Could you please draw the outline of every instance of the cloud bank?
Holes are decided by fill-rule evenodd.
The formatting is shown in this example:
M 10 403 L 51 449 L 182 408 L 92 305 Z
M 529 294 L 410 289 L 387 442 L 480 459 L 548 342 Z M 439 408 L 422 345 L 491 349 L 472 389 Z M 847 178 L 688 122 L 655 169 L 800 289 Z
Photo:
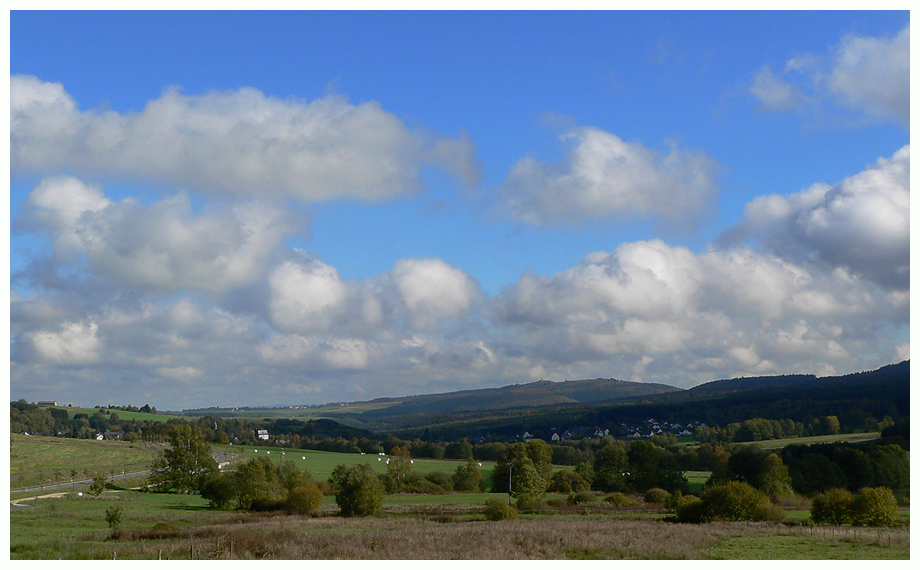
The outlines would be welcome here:
M 788 59 L 782 75 L 777 75 L 768 64 L 755 73 L 748 92 L 756 98 L 764 109 L 775 111 L 804 111 L 808 108 L 816 108 L 829 103 L 861 114 L 865 120 L 896 123 L 906 128 L 910 125 L 910 33 L 909 24 L 893 37 L 871 37 L 847 36 L 827 55 L 805 54 Z
M 544 227 L 576 225 L 583 222 L 655 217 L 686 227 L 692 227 L 711 210 L 718 192 L 716 180 L 717 168 L 714 160 L 702 153 L 672 147 L 666 152 L 657 151 L 636 143 L 626 142 L 614 134 L 596 128 L 582 127 L 565 133 L 560 139 L 568 145 L 562 163 L 548 165 L 529 157 L 519 160 L 512 168 L 506 181 L 498 190 L 499 199 L 496 208 L 501 214 L 523 223 Z
M 30 75 L 11 76 L 11 170 L 15 173 L 66 169 L 81 175 L 95 176 L 101 173 L 165 182 L 173 185 L 239 197 L 258 198 L 285 196 L 308 202 L 345 198 L 376 200 L 415 193 L 422 186 L 419 170 L 428 165 L 440 167 L 468 184 L 475 184 L 480 176 L 474 145 L 465 134 L 450 140 L 420 129 L 410 129 L 403 121 L 373 102 L 352 105 L 344 97 L 331 95 L 312 101 L 272 98 L 252 88 L 194 96 L 183 95 L 178 88 L 169 88 L 138 113 L 123 114 L 103 109 L 82 111 L 61 84 L 46 82 Z
M 437 167 L 472 185 L 479 179 L 474 144 L 463 135 L 450 140 L 407 125 L 374 103 L 354 105 L 335 95 L 312 101 L 272 98 L 252 89 L 188 96 L 173 88 L 135 114 L 80 109 L 62 86 L 25 75 L 11 77 L 11 166 L 14 173 L 42 175 L 14 215 L 14 234 L 42 244 L 11 280 L 11 391 L 21 397 L 84 401 L 87 393 L 166 408 L 338 401 L 489 386 L 528 380 L 607 376 L 685 386 L 737 375 L 803 372 L 834 374 L 884 365 L 910 354 L 903 332 L 909 328 L 909 145 L 846 178 L 750 200 L 740 221 L 717 242 L 696 250 L 652 239 L 630 241 L 588 254 L 566 270 L 543 276 L 528 269 L 494 296 L 485 293 L 474 275 L 437 257 L 404 257 L 373 277 L 351 280 L 327 260 L 292 246 L 291 238 L 305 234 L 307 221 L 284 204 L 339 199 L 380 200 L 417 191 L 422 168 Z M 704 153 L 682 148 L 652 149 L 596 127 L 574 127 L 562 136 L 566 151 L 557 164 L 520 158 L 493 196 L 498 216 L 541 228 L 647 218 L 690 229 L 709 214 L 719 193 L 717 162 Z M 831 68 L 840 71 L 839 90 L 869 114 L 871 95 L 858 96 L 845 74 L 866 74 L 871 62 L 899 46 L 904 32 L 891 40 L 846 39 L 836 51 Z M 808 104 L 805 90 L 787 89 L 775 75 L 761 81 L 761 100 L 773 109 Z M 149 200 L 116 197 L 149 180 L 175 189 Z M 896 97 L 884 106 L 888 114 L 899 105 Z M 832 72 L 822 79 L 831 94 Z M 121 194 L 105 188 L 121 181 Z

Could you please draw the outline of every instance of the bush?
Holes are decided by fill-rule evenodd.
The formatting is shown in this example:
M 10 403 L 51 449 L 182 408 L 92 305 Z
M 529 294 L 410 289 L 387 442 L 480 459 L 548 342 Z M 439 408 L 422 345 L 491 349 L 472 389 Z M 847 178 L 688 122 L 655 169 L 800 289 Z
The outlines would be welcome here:
M 897 503 L 891 490 L 886 487 L 865 487 L 860 489 L 858 495 L 853 502 L 852 508 L 853 518 L 853 524 L 871 526 L 889 526 L 896 523 L 898 518 Z
M 852 521 L 852 516 L 853 498 L 850 492 L 845 489 L 839 488 L 834 488 L 814 497 L 812 502 L 811 515 L 812 520 L 817 524 L 824 524 L 839 525 L 846 524 Z
M 707 521 L 706 506 L 700 498 L 693 496 L 685 496 L 676 510 L 678 521 L 682 523 L 689 523 L 698 524 Z
M 764 504 L 769 504 L 767 497 L 748 483 L 732 481 L 722 485 L 715 486 L 704 490 L 701 498 L 705 506 L 706 518 L 710 520 L 745 521 L 764 520 L 759 518 L 768 512 Z
M 325 499 L 324 495 L 316 484 L 309 483 L 309 484 L 295 487 L 289 491 L 285 501 L 285 509 L 293 514 L 306 515 L 318 515 Z
M 547 502 L 544 496 L 536 497 L 529 494 L 519 494 L 516 501 L 516 507 L 520 512 L 531 513 L 539 513 L 547 511 Z
M 425 476 L 417 473 L 410 473 L 399 490 L 401 492 L 419 494 L 442 494 L 448 491 Z M 453 486 L 449 482 L 448 486 Z
M 559 493 L 576 493 L 582 491 L 590 490 L 590 484 L 580 475 L 574 471 L 570 470 L 560 470 L 552 475 L 547 491 Z
M 493 497 L 486 500 L 484 509 L 484 513 L 487 519 L 495 521 L 515 518 L 518 513 L 517 509 L 507 504 L 501 499 Z
M 752 520 L 756 521 L 771 522 L 780 522 L 784 520 L 786 516 L 785 510 L 779 505 L 767 500 L 754 509 Z
M 453 490 L 453 481 L 451 475 L 443 471 L 434 471 L 429 473 L 424 476 L 425 479 L 433 484 L 441 490 L 439 491 L 445 492 Z
M 663 503 L 670 497 L 670 493 L 663 489 L 657 487 L 647 490 L 644 495 L 644 499 L 646 503 Z
M 368 463 L 348 467 L 343 464 L 338 465 L 333 471 L 330 477 L 330 483 L 337 492 L 335 500 L 341 511 L 343 517 L 376 515 L 381 509 L 384 491 L 383 486 L 375 473 Z
M 622 493 L 617 492 L 607 496 L 603 499 L 605 503 L 611 506 L 618 507 L 622 507 L 631 505 L 632 501 Z
M 227 508 L 236 496 L 236 490 L 234 484 L 233 477 L 218 471 L 209 473 L 202 477 L 200 485 L 200 493 L 201 497 L 208 500 L 211 507 L 218 508 Z
M 665 499 L 664 504 L 665 509 L 672 513 L 677 511 L 683 502 L 684 496 L 680 491 L 676 491 L 671 494 Z
M 568 496 L 567 501 L 572 504 L 588 504 L 593 503 L 598 501 L 598 496 L 588 491 L 582 491 Z
M 471 459 L 464 465 L 458 466 L 456 471 L 451 477 L 454 491 L 465 491 L 480 492 L 485 490 L 485 480 L 482 476 L 477 463 Z

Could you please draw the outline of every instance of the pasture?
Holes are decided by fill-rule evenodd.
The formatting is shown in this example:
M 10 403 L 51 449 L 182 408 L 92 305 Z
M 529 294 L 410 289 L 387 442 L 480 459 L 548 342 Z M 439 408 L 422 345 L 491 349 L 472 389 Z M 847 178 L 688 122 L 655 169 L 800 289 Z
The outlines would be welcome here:
M 521 515 L 518 519 L 495 522 L 485 520 L 479 512 L 488 494 L 453 494 L 433 496 L 398 495 L 386 497 L 382 516 L 348 519 L 334 516 L 336 506 L 327 503 L 322 517 L 307 517 L 210 509 L 197 495 L 172 495 L 109 490 L 99 498 L 64 496 L 33 501 L 35 508 L 10 512 L 10 559 L 215 559 L 402 559 L 509 560 L 532 559 L 578 560 L 592 559 L 909 559 L 909 529 L 857 529 L 837 527 L 835 532 L 807 526 L 764 523 L 718 523 L 687 525 L 665 522 L 658 517 L 591 512 Z M 115 534 L 104 521 L 107 508 L 121 507 L 124 520 Z
M 327 479 L 337 465 L 344 464 L 348 466 L 369 463 L 377 473 L 384 474 L 387 470 L 386 456 L 372 454 L 340 453 L 254 445 L 248 446 L 215 446 L 214 449 L 237 456 L 241 461 L 255 457 L 267 457 L 278 463 L 283 456 L 284 461 L 294 461 L 302 470 L 308 470 L 316 480 Z M 412 470 L 424 474 L 436 471 L 444 471 L 450 474 L 454 473 L 458 466 L 467 463 L 461 460 L 412 458 Z M 485 478 L 490 478 L 495 462 L 482 461 L 480 469 Z
M 87 477 L 96 472 L 104 473 L 143 470 L 154 460 L 165 445 L 146 442 L 101 441 L 85 439 L 60 438 L 11 434 L 10 455 L 10 465 L 11 487 L 22 487 L 41 483 L 69 482 L 72 469 L 77 471 L 79 477 Z
M 481 510 L 487 498 L 508 496 L 483 493 L 449 493 L 434 495 L 397 494 L 384 496 L 382 516 L 359 519 L 338 518 L 334 497 L 326 497 L 322 516 L 310 518 L 274 513 L 254 513 L 210 508 L 199 495 L 146 493 L 125 489 L 107 490 L 98 498 L 61 492 L 21 501 L 32 508 L 10 512 L 10 558 L 20 559 L 564 559 L 909 559 L 909 525 L 895 529 L 819 528 L 809 526 L 807 510 L 787 511 L 787 524 L 723 523 L 687 525 L 665 522 L 660 506 L 644 505 L 638 496 L 630 507 L 615 508 L 600 501 L 584 505 L 567 505 L 562 495 L 550 495 L 551 503 L 539 514 L 522 514 L 518 519 L 495 522 L 485 520 Z M 68 479 L 70 466 L 82 472 L 119 470 L 126 465 L 147 466 L 163 445 L 11 435 L 11 468 L 30 475 L 57 471 Z M 386 473 L 386 457 L 293 449 L 259 446 L 214 446 L 216 452 L 235 455 L 235 463 L 254 457 L 269 457 L 273 461 L 293 461 L 319 479 L 326 479 L 336 465 L 368 463 L 379 473 Z M 451 474 L 462 461 L 413 459 L 412 470 L 424 473 L 440 470 Z M 106 510 L 115 507 L 122 510 L 122 523 L 114 534 L 106 522 Z M 692 485 L 701 485 L 708 472 L 687 472 Z M 495 463 L 483 462 L 482 472 L 488 477 Z

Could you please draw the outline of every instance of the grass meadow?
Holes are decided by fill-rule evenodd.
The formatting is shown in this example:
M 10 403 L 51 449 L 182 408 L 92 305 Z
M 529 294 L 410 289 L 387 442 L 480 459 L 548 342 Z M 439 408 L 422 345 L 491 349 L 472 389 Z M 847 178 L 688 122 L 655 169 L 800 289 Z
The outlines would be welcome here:
M 215 446 L 215 450 L 235 455 L 240 461 L 261 456 L 268 457 L 276 462 L 281 462 L 283 449 L 284 461 L 293 461 L 302 469 L 308 470 L 317 481 L 327 479 L 337 464 L 345 464 L 349 466 L 367 463 L 378 473 L 382 474 L 387 472 L 386 457 L 373 454 L 340 453 L 253 445 L 248 446 Z M 467 462 L 459 460 L 441 460 L 418 458 L 413 458 L 412 470 L 424 474 L 436 471 L 443 471 L 453 475 L 458 466 Z M 484 477 L 489 478 L 495 466 L 494 462 L 483 461 L 480 468 Z
M 71 468 L 78 472 L 78 478 L 85 478 L 96 472 L 105 473 L 144 470 L 164 448 L 163 444 L 140 442 L 104 441 L 11 434 L 10 461 L 11 488 L 70 481 Z
M 144 493 L 127 488 L 144 484 L 143 480 L 116 482 L 122 489 L 108 490 L 97 498 L 66 493 L 20 501 L 31 508 L 10 511 L 10 559 L 419 559 L 480 559 L 484 560 L 569 559 L 909 559 L 909 511 L 903 511 L 906 525 L 893 529 L 859 529 L 851 527 L 815 527 L 808 524 L 807 505 L 789 504 L 786 524 L 720 523 L 685 525 L 668 522 L 660 505 L 646 505 L 636 496 L 631 506 L 617 508 L 600 501 L 586 505 L 568 505 L 562 495 L 550 495 L 551 503 L 541 514 L 524 514 L 513 520 L 487 521 L 481 511 L 487 498 L 507 496 L 484 493 L 449 493 L 437 495 L 385 495 L 382 516 L 353 519 L 338 517 L 334 497 L 327 497 L 320 517 L 304 517 L 209 508 L 199 495 Z M 163 447 L 153 444 L 11 435 L 11 475 L 24 474 L 26 479 L 57 472 L 67 481 L 71 472 L 118 471 L 128 466 L 146 466 Z M 386 471 L 386 459 L 379 456 L 286 449 L 282 457 L 311 472 L 316 480 L 326 479 L 336 465 L 368 463 L 380 474 Z M 234 455 L 234 463 L 259 455 L 281 462 L 281 447 L 251 446 L 215 446 L 215 451 Z M 414 459 L 413 470 L 424 473 L 440 470 L 451 474 L 462 461 Z M 106 524 L 106 509 L 121 508 L 123 521 L 115 534 Z M 701 487 L 709 472 L 687 472 L 692 487 Z M 495 464 L 483 461 L 482 472 L 488 477 Z
M 382 516 L 350 519 L 335 516 L 335 506 L 326 505 L 323 516 L 307 517 L 210 509 L 199 496 L 144 493 L 124 490 L 106 492 L 99 498 L 64 496 L 30 501 L 35 507 L 10 512 L 10 559 L 214 559 L 312 559 L 327 560 L 398 559 L 551 560 L 633 559 L 909 559 L 909 526 L 896 529 L 863 529 L 758 523 L 718 523 L 687 525 L 666 522 L 652 513 L 621 512 L 573 508 L 501 521 L 486 521 L 480 507 L 489 494 L 454 494 L 434 496 L 388 495 Z M 113 507 L 121 507 L 124 521 L 115 534 L 105 523 L 105 511 Z

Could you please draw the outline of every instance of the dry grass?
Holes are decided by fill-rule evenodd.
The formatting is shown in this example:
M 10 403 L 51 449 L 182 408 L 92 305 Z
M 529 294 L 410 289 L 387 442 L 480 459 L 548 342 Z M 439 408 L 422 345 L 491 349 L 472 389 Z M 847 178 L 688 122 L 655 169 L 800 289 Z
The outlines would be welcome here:
M 603 517 L 545 517 L 494 522 L 458 519 L 455 513 L 439 513 L 432 510 L 421 517 L 417 514 L 359 519 L 333 517 L 251 516 L 226 524 L 217 524 L 185 529 L 175 529 L 162 526 L 145 531 L 135 531 L 128 540 L 111 541 L 108 545 L 120 558 L 219 559 L 321 559 L 325 560 L 404 559 L 482 560 L 563 559 L 702 559 L 710 557 L 707 550 L 727 540 L 742 536 L 801 536 L 792 529 L 771 524 L 739 523 L 685 525 L 649 520 L 620 520 Z M 910 541 L 908 530 L 899 541 Z

